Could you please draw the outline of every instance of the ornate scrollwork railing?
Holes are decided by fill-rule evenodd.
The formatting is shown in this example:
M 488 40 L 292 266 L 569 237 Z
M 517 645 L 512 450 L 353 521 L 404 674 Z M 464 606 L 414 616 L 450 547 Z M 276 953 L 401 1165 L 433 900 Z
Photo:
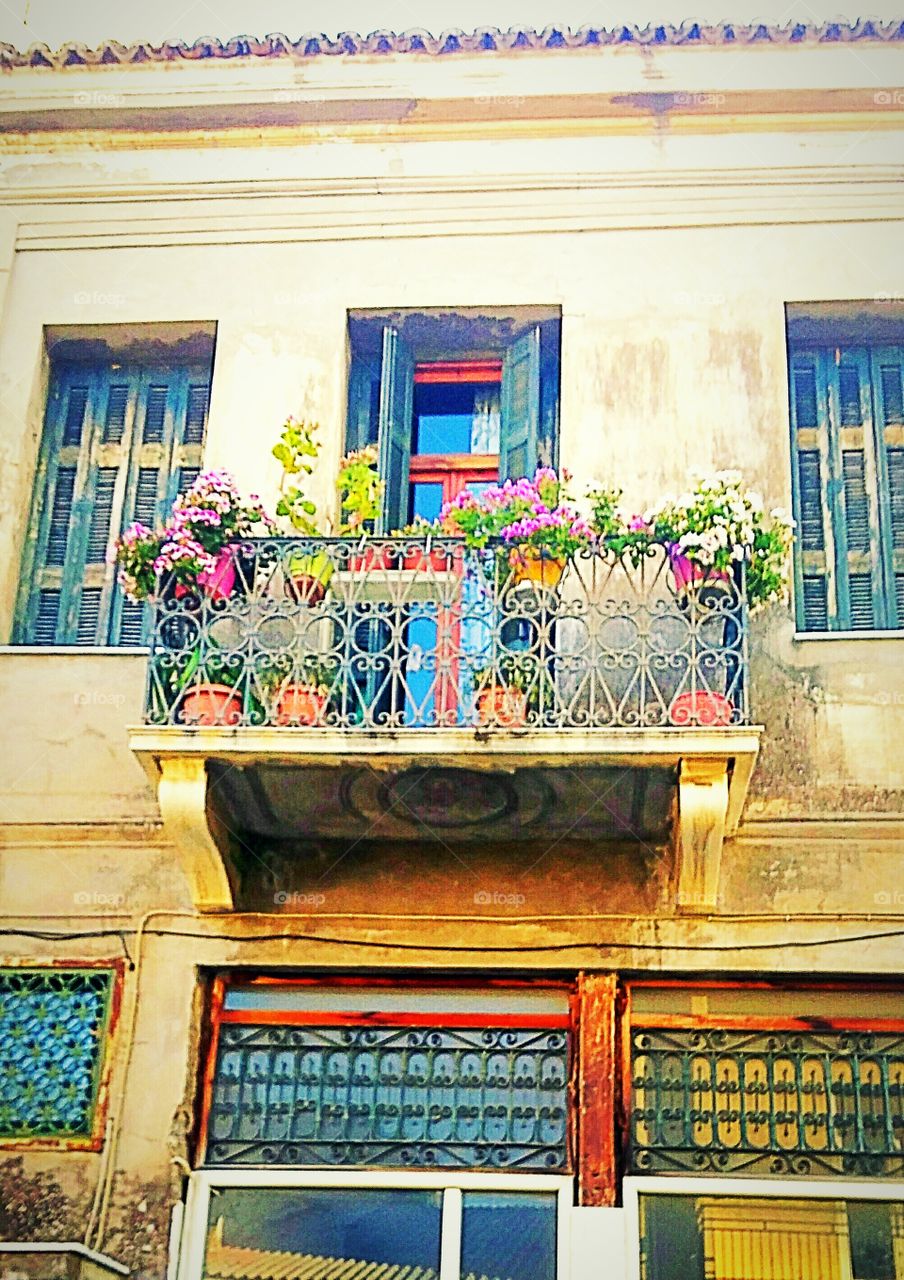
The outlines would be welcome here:
M 635 1030 L 632 1037 L 632 1088 L 630 1166 L 634 1172 L 755 1173 L 810 1176 L 826 1173 L 853 1176 L 900 1177 L 904 1174 L 904 1034 L 833 1030 L 807 1032 L 720 1030 L 646 1030 Z
M 562 566 L 553 560 L 513 568 L 504 547 L 472 552 L 452 538 L 398 537 L 368 540 L 280 538 L 247 541 L 236 548 L 234 574 L 199 592 L 162 581 L 154 612 L 145 719 L 154 725 L 278 726 L 390 732 L 433 731 L 466 726 L 488 730 L 630 728 L 748 723 L 746 606 L 741 568 L 733 578 L 711 577 L 680 586 L 660 548 L 635 562 L 592 550 Z
M 559 1171 L 568 1165 L 567 1084 L 569 1073 L 569 1041 L 565 1031 L 540 1029 L 258 1026 L 245 1024 L 222 1027 L 208 1121 L 207 1164 L 281 1164 L 484 1168 Z

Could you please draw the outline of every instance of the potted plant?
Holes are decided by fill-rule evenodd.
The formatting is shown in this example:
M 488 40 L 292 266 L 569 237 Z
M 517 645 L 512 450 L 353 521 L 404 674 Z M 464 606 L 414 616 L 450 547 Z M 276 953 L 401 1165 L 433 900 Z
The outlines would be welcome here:
M 360 536 L 363 542 L 372 532 L 374 524 L 380 516 L 385 485 L 377 473 L 378 454 L 375 446 L 369 445 L 346 454 L 341 461 L 337 482 L 340 505 L 339 536 Z M 368 546 L 362 553 L 350 556 L 349 567 L 354 571 L 394 567 L 395 552 L 391 542 Z
M 618 488 L 593 488 L 588 491 L 587 496 L 591 511 L 589 525 L 598 550 L 609 553 L 617 560 L 626 555 L 636 568 L 657 544 L 651 528 L 642 515 L 626 515 L 621 506 L 623 491 Z
M 277 665 L 273 672 L 273 683 L 270 714 L 274 723 L 280 726 L 316 726 L 324 723 L 330 698 L 339 676 L 338 666 L 324 661 L 316 655 L 310 654 L 303 656 L 297 664 Z
M 172 654 L 156 654 L 155 659 L 155 678 L 166 705 L 168 720 L 171 716 L 176 723 L 191 727 L 234 727 L 241 723 L 246 709 L 246 694 L 244 686 L 245 664 L 242 654 L 224 652 L 211 648 L 202 657 L 201 646 L 198 642 L 189 651 Z
M 255 494 L 243 500 L 231 475 L 224 470 L 209 470 L 201 473 L 185 494 L 178 496 L 165 523 L 156 530 L 137 522 L 128 527 L 115 544 L 113 558 L 124 593 L 134 602 L 160 597 L 182 599 L 188 596 L 220 603 L 236 590 L 241 580 L 236 565 L 242 553 L 242 540 L 273 529 L 272 522 Z
M 676 590 L 679 596 L 703 590 L 732 591 L 738 567 L 744 563 L 747 604 L 753 611 L 785 595 L 790 550 L 793 537 L 793 521 L 779 508 L 766 513 L 761 496 L 746 489 L 738 471 L 721 471 L 709 476 L 697 477 L 691 490 L 677 498 L 665 498 L 643 517 L 655 540 L 665 546 Z
M 293 476 L 310 476 L 313 472 L 313 462 L 319 455 L 318 424 L 299 421 L 290 416 L 286 421 L 279 439 L 271 452 L 283 467 L 276 514 L 289 522 L 294 532 L 309 537 L 317 537 L 322 534 L 316 518 L 317 506 L 296 483 L 288 483 Z M 294 601 L 317 604 L 325 597 L 336 566 L 325 549 L 299 550 L 291 552 L 284 567 L 287 593 Z
M 532 479 L 507 480 L 500 486 L 491 486 L 477 496 L 466 490 L 444 506 L 440 514 L 440 526 L 444 532 L 461 535 L 468 548 L 481 550 L 493 544 L 498 547 L 497 563 L 500 573 L 514 584 L 529 582 L 546 589 L 555 589 L 569 561 L 580 548 L 590 544 L 591 532 L 588 525 L 567 503 L 563 482 L 552 469 L 540 467 Z
M 529 707 L 529 692 L 536 676 L 536 661 L 530 656 L 519 656 L 513 653 L 504 655 L 495 662 L 474 670 L 475 702 L 479 724 L 486 726 L 495 726 L 507 728 L 526 727 Z
M 397 531 L 398 536 L 406 540 L 399 550 L 402 568 L 410 571 L 444 573 L 454 568 L 461 570 L 463 546 L 451 546 L 447 545 L 431 546 L 432 540 L 437 531 L 436 525 L 422 517 L 418 517 L 412 523 Z M 425 542 L 424 547 L 418 544 Z

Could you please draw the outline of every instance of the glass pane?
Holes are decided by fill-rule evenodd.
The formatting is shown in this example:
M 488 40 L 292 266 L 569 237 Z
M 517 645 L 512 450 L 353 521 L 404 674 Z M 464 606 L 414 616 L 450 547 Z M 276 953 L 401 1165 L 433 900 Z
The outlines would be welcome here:
M 500 405 L 498 384 L 459 383 L 455 384 L 422 384 L 415 387 L 415 394 L 413 451 L 417 454 L 446 454 L 499 453 Z
M 492 1277 L 501 1280 L 553 1280 L 556 1275 L 556 1195 L 552 1194 L 467 1192 L 463 1195 L 461 1279 Z
M 895 1242 L 904 1223 L 904 1205 L 885 1202 L 846 1202 L 836 1199 L 722 1196 L 662 1195 L 641 1197 L 641 1253 L 645 1280 L 716 1280 L 852 1280 L 895 1280 Z
M 359 1280 L 366 1280 L 371 1271 L 360 1265 L 418 1267 L 438 1275 L 442 1192 L 356 1189 L 291 1188 L 227 1188 L 211 1192 L 204 1274 L 206 1280 L 243 1277 L 307 1276 L 311 1280 L 328 1274 L 338 1279 L 354 1271 Z
M 419 517 L 431 522 L 435 521 L 438 517 L 443 504 L 443 484 L 439 482 L 416 482 L 411 485 L 410 516 L 412 520 Z

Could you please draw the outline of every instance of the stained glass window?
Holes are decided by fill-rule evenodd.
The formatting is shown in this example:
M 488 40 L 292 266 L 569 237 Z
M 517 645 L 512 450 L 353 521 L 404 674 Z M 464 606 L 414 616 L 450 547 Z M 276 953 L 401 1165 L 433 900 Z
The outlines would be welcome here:
M 0 968 L 0 1138 L 89 1138 L 92 1133 L 113 980 L 113 971 L 100 969 Z

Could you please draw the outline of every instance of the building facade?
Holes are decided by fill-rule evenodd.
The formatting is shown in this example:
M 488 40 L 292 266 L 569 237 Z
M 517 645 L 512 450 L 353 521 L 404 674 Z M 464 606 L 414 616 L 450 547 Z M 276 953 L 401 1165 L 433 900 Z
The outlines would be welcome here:
M 8 1276 L 95 1273 L 187 1280 L 335 1276 L 590 1280 L 897 1280 L 904 1275 L 904 328 L 902 27 L 858 24 L 347 36 L 3 52 L 0 300 L 2 840 L 0 1259 Z M 375 443 L 386 488 L 381 530 L 388 535 L 462 491 L 549 465 L 570 471 L 575 489 L 619 485 L 633 510 L 683 488 L 689 469 L 734 468 L 797 523 L 790 602 L 750 615 L 741 578 L 720 605 L 678 596 L 666 563 L 590 558 L 557 582 L 495 597 L 451 541 L 262 540 L 237 569 L 242 588 L 194 607 L 173 597 L 148 610 L 124 598 L 108 560 L 112 543 L 134 519 L 153 524 L 203 468 L 223 468 L 274 507 L 280 469 L 270 450 L 288 414 L 321 424 L 311 492 L 329 513 L 341 456 Z M 534 663 L 522 723 L 476 717 L 475 662 L 497 641 Z M 341 673 L 342 695 L 313 727 L 273 706 L 271 673 L 300 653 Z M 242 673 L 212 726 L 186 720 L 184 656 L 201 642 Z M 291 566 L 327 550 L 329 581 L 299 589 Z M 676 713 L 680 696 L 720 699 L 714 719 Z

